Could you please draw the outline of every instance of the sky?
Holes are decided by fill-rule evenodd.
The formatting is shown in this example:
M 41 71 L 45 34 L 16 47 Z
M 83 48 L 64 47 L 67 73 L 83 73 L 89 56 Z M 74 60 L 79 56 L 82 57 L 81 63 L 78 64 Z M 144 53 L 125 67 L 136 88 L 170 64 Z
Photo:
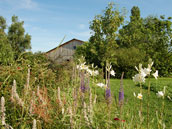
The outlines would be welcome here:
M 85 41 L 89 40 L 91 30 L 89 28 L 90 23 L 94 18 L 97 14 L 103 14 L 103 11 L 107 6 L 109 2 L 114 2 L 119 9 L 125 8 L 127 10 L 126 19 L 124 20 L 129 21 L 130 11 L 133 6 L 138 6 L 140 9 L 141 17 L 147 17 L 148 15 L 152 15 L 157 16 L 164 15 L 167 17 L 172 16 L 172 0 L 0 0 L 0 16 L 3 16 L 6 20 L 9 27 L 11 23 L 11 17 L 14 15 L 18 16 L 19 20 L 24 22 L 24 26 L 26 33 L 30 34 L 32 38 L 31 40 L 32 52 L 40 51 L 45 52 L 59 45 L 59 43 L 68 41 L 74 38 Z

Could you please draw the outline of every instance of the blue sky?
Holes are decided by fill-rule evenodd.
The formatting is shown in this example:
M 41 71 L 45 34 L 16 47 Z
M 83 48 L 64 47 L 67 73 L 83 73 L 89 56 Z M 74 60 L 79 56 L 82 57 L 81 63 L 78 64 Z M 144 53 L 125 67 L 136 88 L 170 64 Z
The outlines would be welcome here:
M 32 52 L 41 51 L 45 52 L 57 46 L 65 36 L 64 42 L 76 38 L 84 41 L 88 41 L 90 35 L 89 24 L 94 18 L 94 16 L 98 14 L 102 14 L 102 11 L 105 9 L 109 2 L 113 2 L 117 4 L 119 8 L 125 7 L 128 11 L 126 20 L 129 20 L 130 11 L 133 6 L 138 6 L 141 11 L 141 16 L 144 17 L 151 15 L 160 16 L 158 15 L 172 16 L 172 0 L 0 0 L 0 15 L 6 18 L 8 26 L 11 24 L 11 17 L 14 15 L 18 16 L 20 20 L 24 21 L 24 27 L 26 32 L 32 36 L 31 44 L 32 43 Z

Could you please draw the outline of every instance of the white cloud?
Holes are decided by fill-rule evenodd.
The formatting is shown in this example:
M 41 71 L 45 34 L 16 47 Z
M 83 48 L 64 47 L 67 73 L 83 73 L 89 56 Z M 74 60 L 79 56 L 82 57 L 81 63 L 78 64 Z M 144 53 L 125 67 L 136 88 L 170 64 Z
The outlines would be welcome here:
M 38 6 L 38 4 L 32 0 L 0 0 L 1 3 L 5 3 L 12 7 L 14 9 L 36 9 Z
M 88 39 L 90 36 L 90 31 L 77 32 L 71 31 L 70 32 L 71 34 L 77 37 L 86 38 Z
M 78 25 L 79 29 L 85 29 L 87 27 L 83 24 L 80 24 Z

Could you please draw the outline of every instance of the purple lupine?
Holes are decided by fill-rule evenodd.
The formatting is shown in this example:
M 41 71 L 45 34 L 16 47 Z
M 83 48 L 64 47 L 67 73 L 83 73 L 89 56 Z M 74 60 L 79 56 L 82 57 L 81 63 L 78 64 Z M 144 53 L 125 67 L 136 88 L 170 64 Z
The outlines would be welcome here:
M 90 89 L 90 85 L 89 87 L 90 83 L 89 74 L 86 79 L 86 90 L 89 90 Z
M 81 92 L 85 93 L 84 92 L 86 91 L 85 82 L 85 76 L 83 72 L 81 72 L 81 81 L 80 82 L 81 84 L 80 89 L 81 87 Z
M 111 91 L 108 87 L 106 90 L 106 100 L 108 100 L 111 96 Z
M 111 96 L 110 83 L 110 73 L 108 73 L 108 79 L 106 92 L 105 97 L 107 101 L 108 104 L 112 103 L 111 102 Z
M 122 105 L 124 100 L 124 92 L 123 85 L 123 81 L 124 71 L 121 76 L 120 86 L 119 97 L 119 104 Z

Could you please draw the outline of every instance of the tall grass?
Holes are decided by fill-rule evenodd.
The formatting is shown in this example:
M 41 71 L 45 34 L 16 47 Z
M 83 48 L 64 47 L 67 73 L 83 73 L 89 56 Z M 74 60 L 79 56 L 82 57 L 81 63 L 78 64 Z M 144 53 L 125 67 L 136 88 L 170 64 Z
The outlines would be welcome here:
M 58 66 L 55 72 L 49 68 L 48 64 L 35 63 L 31 64 L 25 60 L 21 60 L 22 63 L 15 63 L 11 66 L 0 66 L 0 97 L 4 96 L 5 103 L 4 105 L 6 110 L 1 110 L 1 119 L 0 126 L 4 128 L 15 128 L 13 129 L 22 128 L 20 129 L 29 128 L 40 129 L 45 128 L 49 129 L 62 128 L 125 128 L 129 129 L 140 128 L 171 128 L 171 117 L 172 115 L 169 108 L 172 103 L 167 97 L 169 93 L 168 89 L 171 89 L 171 84 L 164 82 L 164 84 L 170 85 L 167 89 L 167 95 L 163 98 L 157 98 L 156 94 L 157 90 L 151 89 L 153 87 L 155 80 L 150 79 L 150 94 L 146 92 L 148 81 L 144 84 L 142 89 L 143 99 L 139 100 L 138 98 L 134 97 L 133 92 L 138 93 L 140 92 L 138 87 L 130 80 L 123 80 L 121 83 L 124 94 L 123 99 L 119 101 L 119 97 L 120 85 L 120 80 L 110 79 L 108 85 L 110 85 L 111 95 L 110 104 L 107 103 L 106 94 L 106 89 L 98 87 L 96 84 L 99 82 L 104 82 L 103 78 L 99 75 L 98 77 L 88 75 L 87 71 L 77 69 L 75 63 L 64 67 Z M 142 112 L 142 122 L 140 122 L 139 112 Z M 5 123 L 2 121 L 5 113 Z M 163 89 L 157 86 L 156 89 L 161 90 Z M 146 106 L 149 99 L 150 106 Z M 140 109 L 140 100 L 142 104 L 142 109 Z M 147 120 L 149 121 L 149 126 L 147 126 Z M 149 112 L 147 112 L 147 107 L 149 108 Z M 161 84 L 161 80 L 157 84 Z M 149 114 L 149 119 L 146 118 Z M 1 101 L 1 106 L 3 105 Z

